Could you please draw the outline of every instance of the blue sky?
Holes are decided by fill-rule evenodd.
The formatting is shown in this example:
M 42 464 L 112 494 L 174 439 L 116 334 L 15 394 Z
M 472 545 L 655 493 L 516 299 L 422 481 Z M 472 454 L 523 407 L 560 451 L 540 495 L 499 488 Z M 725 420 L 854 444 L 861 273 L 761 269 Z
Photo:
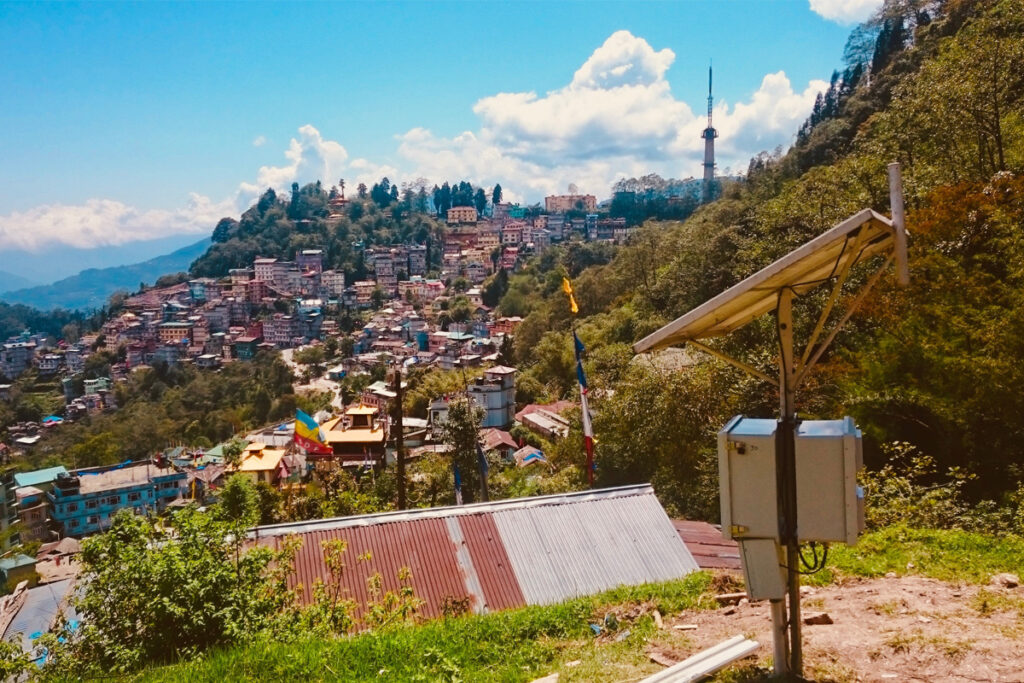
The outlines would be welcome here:
M 615 178 L 653 171 L 675 178 L 698 174 L 708 60 L 713 58 L 720 167 L 742 168 L 757 150 L 788 144 L 821 84 L 837 66 L 852 22 L 866 17 L 878 0 L 794 0 L 689 2 L 540 2 L 286 3 L 0 4 L 0 81 L 4 88 L 0 122 L 0 249 L 39 249 L 55 241 L 81 248 L 149 239 L 176 233 L 207 234 L 218 216 L 238 213 L 264 186 L 345 177 L 350 186 L 386 174 L 400 182 L 466 179 L 489 186 L 498 180 L 512 197 L 533 202 L 573 181 L 583 190 L 604 197 Z

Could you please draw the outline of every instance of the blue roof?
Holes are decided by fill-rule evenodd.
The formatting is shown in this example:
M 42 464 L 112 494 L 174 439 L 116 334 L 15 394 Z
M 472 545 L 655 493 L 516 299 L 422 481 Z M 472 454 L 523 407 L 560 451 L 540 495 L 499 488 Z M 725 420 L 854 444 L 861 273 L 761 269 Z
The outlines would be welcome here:
M 18 473 L 14 475 L 14 479 L 16 487 L 29 486 L 37 486 L 41 484 L 51 483 L 56 480 L 59 474 L 67 474 L 67 470 L 62 466 L 59 466 L 27 472 Z
M 48 631 L 58 612 L 63 611 L 69 623 L 73 625 L 77 616 L 72 606 L 65 604 L 65 598 L 73 582 L 69 579 L 26 590 L 24 603 L 2 636 L 9 639 L 15 634 L 21 634 L 21 644 L 24 651 L 31 653 L 34 649 L 33 640 Z
M 7 571 L 14 568 L 33 565 L 36 563 L 36 559 L 21 553 L 20 553 L 13 556 L 0 559 L 0 570 Z

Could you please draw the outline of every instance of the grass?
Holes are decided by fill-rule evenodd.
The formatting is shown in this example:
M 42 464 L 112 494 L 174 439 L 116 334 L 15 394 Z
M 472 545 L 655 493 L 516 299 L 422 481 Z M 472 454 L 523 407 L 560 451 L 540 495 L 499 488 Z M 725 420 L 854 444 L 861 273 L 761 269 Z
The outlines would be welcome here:
M 659 670 L 660 666 L 650 663 L 642 649 L 656 629 L 649 613 L 631 622 L 621 620 L 617 636 L 629 632 L 621 641 L 613 637 L 594 638 L 589 626 L 610 609 L 646 603 L 667 615 L 686 609 L 717 606 L 708 592 L 712 576 L 702 571 L 678 581 L 618 589 L 590 598 L 583 598 L 552 606 L 522 608 L 483 616 L 461 617 L 327 641 L 311 639 L 288 643 L 256 642 L 244 647 L 210 652 L 201 660 L 142 672 L 138 681 L 337 680 L 354 681 L 383 679 L 401 681 L 529 681 L 557 670 L 563 681 L 613 681 Z
M 662 668 L 648 660 L 644 650 L 651 642 L 683 652 L 693 652 L 685 633 L 657 631 L 648 610 L 655 607 L 666 617 L 688 609 L 717 607 L 712 594 L 743 589 L 732 577 L 698 572 L 682 580 L 620 589 L 551 606 L 521 608 L 483 616 L 466 616 L 332 640 L 302 639 L 291 642 L 253 642 L 237 648 L 207 652 L 200 660 L 143 671 L 136 681 L 346 680 L 441 681 L 526 681 L 557 672 L 561 681 L 636 681 Z M 1024 567 L 1024 540 L 1014 537 L 999 538 L 958 531 L 923 530 L 895 527 L 867 533 L 855 547 L 836 546 L 830 551 L 828 568 L 804 581 L 821 586 L 851 576 L 878 577 L 888 573 L 921 575 L 944 580 L 985 584 L 993 574 Z M 894 637 L 889 649 L 912 648 L 938 652 L 954 661 L 970 649 L 970 643 Z M 641 617 L 623 620 L 616 633 L 595 638 L 588 625 L 599 622 L 609 610 L 623 614 L 636 604 L 648 606 Z M 762 680 L 768 671 L 761 662 L 733 667 L 715 677 L 716 682 Z M 814 672 L 816 680 L 843 682 L 854 679 L 837 663 Z M 1005 607 L 1007 598 L 985 594 L 972 607 L 979 612 Z M 880 612 L 899 611 L 900 604 L 876 604 Z M 628 630 L 628 637 L 615 639 Z
M 1019 567 L 1024 566 L 1024 539 L 1017 537 L 998 537 L 956 530 L 913 529 L 903 526 L 895 526 L 865 534 L 855 546 L 835 545 L 829 551 L 829 567 L 817 574 L 805 577 L 804 582 L 813 585 L 830 584 L 843 574 L 867 577 L 879 577 L 891 572 L 897 575 L 915 574 L 946 581 L 960 581 L 984 585 L 996 573 L 1007 571 L 1019 571 Z

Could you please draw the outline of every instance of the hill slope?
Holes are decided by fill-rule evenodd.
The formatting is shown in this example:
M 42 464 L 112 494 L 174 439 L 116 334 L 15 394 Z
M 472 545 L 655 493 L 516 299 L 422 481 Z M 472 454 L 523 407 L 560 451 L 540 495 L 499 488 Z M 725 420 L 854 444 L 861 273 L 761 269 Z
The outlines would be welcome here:
M 0 293 L 17 289 L 29 288 L 37 284 L 28 279 L 4 270 L 0 270 Z
M 166 255 L 157 257 L 140 263 L 99 269 L 89 269 L 51 284 L 6 292 L 0 295 L 7 302 L 25 304 L 41 310 L 60 308 L 68 310 L 98 308 L 103 306 L 114 292 L 121 290 L 136 291 L 140 282 L 152 283 L 161 275 L 187 271 L 192 262 L 206 252 L 210 244 L 210 238 L 204 239 Z

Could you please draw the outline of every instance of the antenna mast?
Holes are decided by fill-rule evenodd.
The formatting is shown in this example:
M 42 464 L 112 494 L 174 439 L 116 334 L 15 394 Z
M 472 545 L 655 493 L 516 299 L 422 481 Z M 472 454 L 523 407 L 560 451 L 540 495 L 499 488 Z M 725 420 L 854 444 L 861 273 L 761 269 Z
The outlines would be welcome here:
M 717 130 L 713 127 L 712 118 L 713 103 L 712 86 L 712 68 L 709 63 L 709 76 L 708 81 L 709 85 L 708 106 L 708 122 L 707 127 L 701 135 L 705 142 L 705 150 L 703 168 L 703 182 L 702 193 L 704 202 L 710 201 L 713 197 L 713 185 L 715 168 L 714 149 L 714 141 L 718 136 Z

